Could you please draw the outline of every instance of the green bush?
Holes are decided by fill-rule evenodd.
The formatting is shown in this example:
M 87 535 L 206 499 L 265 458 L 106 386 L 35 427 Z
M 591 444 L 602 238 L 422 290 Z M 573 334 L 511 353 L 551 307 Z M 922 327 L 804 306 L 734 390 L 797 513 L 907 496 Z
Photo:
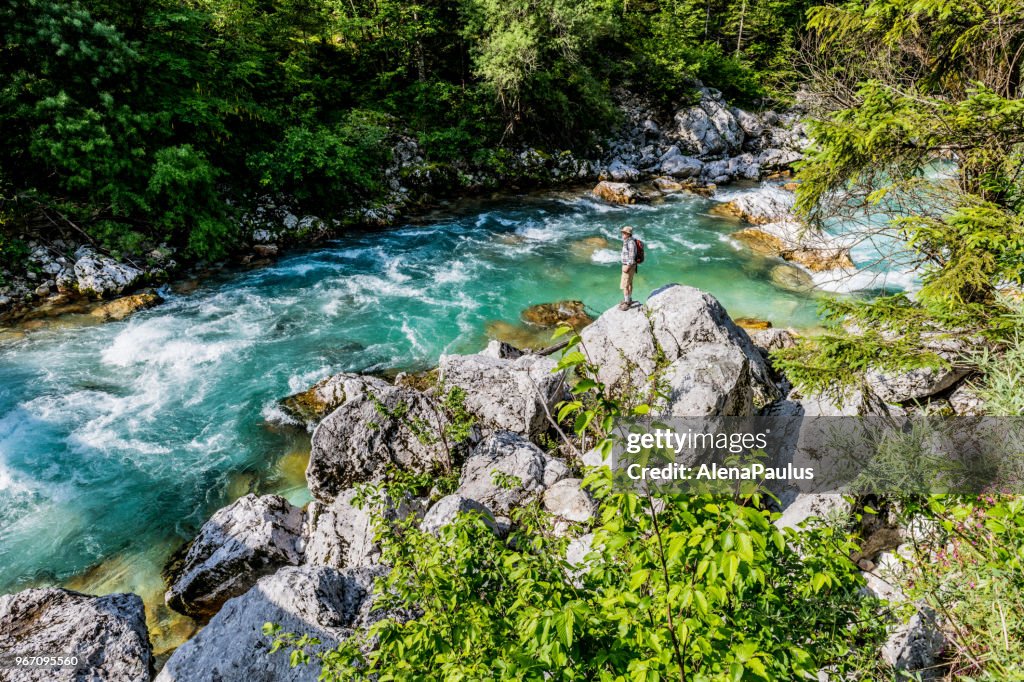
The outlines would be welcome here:
M 299 126 L 287 128 L 280 143 L 275 149 L 255 155 L 251 164 L 260 177 L 261 184 L 270 190 L 291 195 L 304 205 L 315 210 L 352 205 L 358 200 L 373 197 L 383 187 L 383 170 L 390 153 L 385 141 L 389 132 L 382 117 L 371 112 L 357 110 L 348 113 L 338 125 L 318 127 Z

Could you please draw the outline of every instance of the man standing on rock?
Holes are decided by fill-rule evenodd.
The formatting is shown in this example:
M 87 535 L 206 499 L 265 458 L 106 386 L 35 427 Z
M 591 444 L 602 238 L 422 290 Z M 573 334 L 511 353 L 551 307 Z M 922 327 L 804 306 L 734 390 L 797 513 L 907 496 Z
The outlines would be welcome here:
M 622 272 L 620 286 L 623 292 L 624 300 L 619 306 L 619 310 L 628 310 L 632 305 L 632 295 L 633 281 L 637 268 L 637 244 L 633 236 L 633 227 L 626 225 L 621 230 L 623 241 L 621 256 Z

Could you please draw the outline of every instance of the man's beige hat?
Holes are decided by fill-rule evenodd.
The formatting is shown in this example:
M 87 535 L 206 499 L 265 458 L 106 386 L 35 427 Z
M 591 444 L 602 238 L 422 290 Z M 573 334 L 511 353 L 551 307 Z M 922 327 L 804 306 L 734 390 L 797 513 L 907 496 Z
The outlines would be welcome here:
M 633 229 L 632 227 L 627 225 L 628 226 L 624 226 L 621 230 L 622 233 L 624 233 L 632 235 Z

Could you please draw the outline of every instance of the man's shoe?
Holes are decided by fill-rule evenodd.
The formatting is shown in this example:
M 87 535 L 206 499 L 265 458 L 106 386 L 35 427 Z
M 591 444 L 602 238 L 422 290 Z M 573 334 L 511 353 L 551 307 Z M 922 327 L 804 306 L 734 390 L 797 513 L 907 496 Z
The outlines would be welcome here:
M 628 310 L 631 306 L 631 302 L 625 301 L 624 301 L 619 304 L 618 308 L 623 311 Z

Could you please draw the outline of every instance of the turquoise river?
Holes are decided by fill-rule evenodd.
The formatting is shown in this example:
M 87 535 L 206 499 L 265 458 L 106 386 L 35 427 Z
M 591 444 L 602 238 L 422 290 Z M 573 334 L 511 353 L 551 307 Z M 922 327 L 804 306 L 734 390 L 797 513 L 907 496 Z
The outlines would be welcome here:
M 478 204 L 420 224 L 336 240 L 311 250 L 289 252 L 267 267 L 216 273 L 188 286 L 175 285 L 161 291 L 167 302 L 119 322 L 89 325 L 73 319 L 0 331 L 0 593 L 40 584 L 61 584 L 92 591 L 134 590 L 146 597 L 158 650 L 188 636 L 190 625 L 168 617 L 160 605 L 160 569 L 173 549 L 191 536 L 214 509 L 249 491 L 279 492 L 300 505 L 309 498 L 301 476 L 308 456 L 308 436 L 279 424 L 276 400 L 336 371 L 380 371 L 430 367 L 442 352 L 475 352 L 493 335 L 516 341 L 532 334 L 519 323 L 520 312 L 530 304 L 579 298 L 597 313 L 618 301 L 617 230 L 628 221 L 648 246 L 648 258 L 636 280 L 638 298 L 670 281 L 701 287 L 719 298 L 733 317 L 767 318 L 777 326 L 810 327 L 816 324 L 816 294 L 807 275 L 780 260 L 753 255 L 729 237 L 740 225 L 708 213 L 714 201 L 693 195 L 676 195 L 657 205 L 610 208 L 578 194 L 565 193 Z M 860 273 L 844 286 L 877 282 L 877 272 L 867 279 Z

